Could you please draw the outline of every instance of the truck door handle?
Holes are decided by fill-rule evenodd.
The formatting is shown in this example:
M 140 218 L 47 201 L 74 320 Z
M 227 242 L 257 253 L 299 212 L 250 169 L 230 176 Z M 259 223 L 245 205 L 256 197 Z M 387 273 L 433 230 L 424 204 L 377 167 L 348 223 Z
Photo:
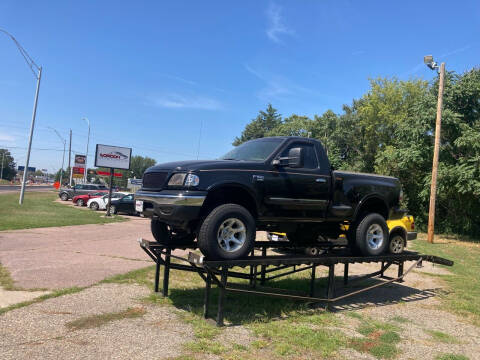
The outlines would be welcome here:
M 325 183 L 328 181 L 324 178 L 317 178 L 315 181 L 318 183 Z

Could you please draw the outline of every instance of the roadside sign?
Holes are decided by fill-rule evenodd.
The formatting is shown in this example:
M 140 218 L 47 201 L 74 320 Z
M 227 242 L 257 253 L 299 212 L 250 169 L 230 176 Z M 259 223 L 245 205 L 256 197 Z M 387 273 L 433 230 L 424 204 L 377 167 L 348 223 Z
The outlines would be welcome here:
M 79 154 L 75 155 L 75 167 L 85 168 L 86 158 L 86 156 L 84 155 L 77 155 Z
M 34 172 L 36 171 L 36 167 L 28 167 L 28 172 Z M 25 166 L 18 166 L 18 171 L 22 171 L 22 173 L 25 169 Z
M 110 176 L 111 174 L 111 172 L 101 171 L 96 171 L 96 174 L 100 176 Z M 117 177 L 121 177 L 123 176 L 122 173 L 114 173 L 113 176 Z
M 74 167 L 72 168 L 73 172 L 73 175 L 81 175 L 83 176 L 85 171 L 84 167 Z
M 131 185 L 140 185 L 141 187 L 142 183 L 142 179 L 128 179 L 128 181 L 129 181 Z
M 130 167 L 131 153 L 132 149 L 130 148 L 98 144 L 96 145 L 95 166 L 98 167 L 103 167 L 128 170 Z

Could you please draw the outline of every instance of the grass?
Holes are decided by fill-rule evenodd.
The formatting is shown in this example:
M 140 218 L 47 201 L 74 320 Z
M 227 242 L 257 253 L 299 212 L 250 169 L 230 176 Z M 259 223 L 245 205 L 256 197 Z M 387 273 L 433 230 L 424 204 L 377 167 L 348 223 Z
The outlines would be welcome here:
M 455 337 L 443 332 L 435 330 L 425 330 L 425 332 L 431 336 L 432 336 L 432 338 L 438 342 L 455 344 L 456 343 L 460 343 L 460 341 Z
M 119 312 L 115 312 L 99 314 L 80 318 L 66 323 L 65 325 L 71 330 L 78 330 L 95 328 L 100 327 L 114 321 L 117 321 L 123 319 L 137 318 L 143 316 L 146 312 L 145 308 L 139 307 L 131 308 Z
M 450 311 L 456 314 L 466 318 L 476 326 L 480 326 L 480 278 L 478 275 L 480 272 L 480 246 L 474 242 L 465 242 L 453 240 L 448 240 L 439 236 L 436 237 L 436 243 L 430 245 L 425 239 L 425 235 L 422 233 L 418 240 L 411 243 L 414 249 L 423 253 L 444 257 L 454 261 L 454 267 L 445 267 L 450 271 L 451 275 L 436 275 L 446 282 L 449 288 L 449 293 L 442 296 L 445 308 Z
M 435 357 L 435 360 L 469 360 L 469 358 L 463 355 L 448 353 L 444 354 L 441 354 Z
M 18 289 L 14 284 L 14 282 L 8 270 L 0 264 L 0 287 L 1 287 L 6 290 L 12 291 L 13 290 L 18 290 Z
M 391 318 L 392 321 L 402 324 L 409 323 L 410 321 L 410 320 L 404 317 L 400 316 L 395 316 Z
M 364 336 L 361 338 L 354 338 L 349 341 L 348 346 L 349 346 L 360 352 L 366 352 L 380 359 L 390 359 L 395 357 L 399 351 L 395 345 L 400 342 L 401 338 L 397 331 L 401 330 L 397 326 L 390 323 L 376 321 L 368 318 L 364 318 L 357 329 L 357 331 Z
M 340 347 L 344 347 L 346 343 L 345 337 L 341 331 L 330 329 L 325 325 L 333 325 L 337 321 L 333 314 L 327 313 L 310 315 L 294 314 L 286 319 L 266 322 L 260 322 L 252 324 L 251 328 L 256 336 L 264 340 L 264 348 L 270 347 L 275 355 L 280 356 L 287 356 L 295 354 L 298 357 L 312 358 L 329 357 L 333 355 Z M 311 326 L 317 323 L 323 324 L 319 326 Z
M 59 203 L 53 201 L 59 197 L 55 192 L 26 192 L 23 205 L 18 204 L 19 193 L 0 194 L 0 231 L 7 230 L 61 226 L 91 224 L 101 224 L 122 221 L 125 219 L 116 215 L 110 218 L 103 217 L 104 212 L 87 211 Z

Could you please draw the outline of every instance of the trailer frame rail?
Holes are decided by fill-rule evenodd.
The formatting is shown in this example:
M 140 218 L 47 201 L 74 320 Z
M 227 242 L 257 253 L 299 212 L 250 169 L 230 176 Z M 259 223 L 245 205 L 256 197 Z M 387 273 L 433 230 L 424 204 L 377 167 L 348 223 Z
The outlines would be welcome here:
M 224 308 L 226 292 L 285 298 L 295 300 L 325 303 L 327 310 L 335 302 L 381 287 L 394 282 L 403 282 L 404 277 L 416 267 L 421 267 L 424 261 L 449 266 L 453 266 L 453 261 L 435 256 L 406 251 L 401 254 L 388 254 L 376 256 L 359 256 L 353 255 L 344 249 L 338 250 L 333 249 L 327 254 L 309 256 L 295 253 L 278 255 L 267 255 L 267 249 L 292 248 L 291 244 L 272 241 L 256 241 L 254 249 L 247 258 L 235 260 L 210 260 L 193 252 L 189 252 L 187 257 L 179 256 L 171 253 L 176 249 L 186 249 L 182 247 L 168 247 L 155 242 L 138 239 L 140 246 L 155 263 L 155 274 L 154 291 L 159 293 L 161 268 L 163 265 L 163 282 L 161 292 L 164 297 L 168 296 L 170 272 L 171 269 L 197 273 L 205 283 L 204 302 L 204 317 L 208 319 L 212 284 L 216 285 L 219 290 L 216 320 L 217 326 L 224 326 Z M 265 286 L 266 282 L 271 280 L 310 270 L 310 285 L 308 294 L 294 293 L 290 290 Z M 349 283 L 372 278 L 381 278 L 381 282 L 336 296 L 335 269 L 336 264 L 343 264 L 343 284 L 345 289 Z M 349 275 L 349 265 L 359 263 L 380 263 L 380 270 L 351 279 Z M 324 297 L 316 296 L 316 270 L 320 265 L 328 268 L 326 292 Z M 397 265 L 398 269 L 396 277 L 388 277 L 383 273 L 393 265 Z M 249 280 L 248 285 L 228 282 L 228 278 L 233 278 Z M 249 268 L 248 273 L 231 270 L 236 267 Z M 414 262 L 405 272 L 404 267 L 406 261 Z M 255 249 L 261 253 L 256 256 Z M 180 262 L 171 262 L 173 258 Z

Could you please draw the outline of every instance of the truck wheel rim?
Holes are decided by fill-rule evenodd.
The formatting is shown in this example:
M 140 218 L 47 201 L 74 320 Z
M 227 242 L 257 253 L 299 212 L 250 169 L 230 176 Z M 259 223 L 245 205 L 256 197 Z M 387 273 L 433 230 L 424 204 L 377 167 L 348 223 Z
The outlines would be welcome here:
M 403 250 L 403 238 L 400 236 L 395 236 L 391 239 L 390 246 L 390 251 L 393 253 L 401 253 Z
M 381 247 L 383 243 L 384 239 L 384 235 L 383 230 L 381 226 L 377 224 L 371 224 L 367 231 L 367 243 L 370 248 L 374 250 L 375 250 Z
M 244 245 L 246 238 L 246 228 L 243 222 L 236 218 L 229 218 L 222 222 L 218 230 L 217 235 L 217 240 L 219 245 L 224 251 L 229 252 L 235 252 Z

